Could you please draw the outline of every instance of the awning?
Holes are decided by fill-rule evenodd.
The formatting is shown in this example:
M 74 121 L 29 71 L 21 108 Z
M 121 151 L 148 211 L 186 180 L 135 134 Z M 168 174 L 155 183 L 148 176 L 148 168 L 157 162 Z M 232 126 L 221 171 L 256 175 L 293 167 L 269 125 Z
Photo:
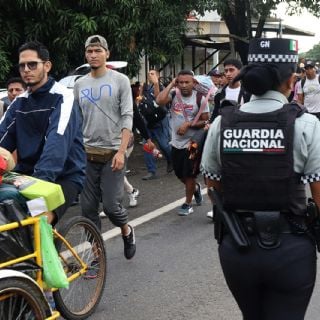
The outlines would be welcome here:
M 315 33 L 308 31 L 303 30 L 298 28 L 287 25 L 285 25 L 281 24 L 278 20 L 278 22 L 269 22 L 264 25 L 263 32 L 276 32 L 278 35 L 280 32 L 284 35 L 303 36 L 315 36 Z M 252 28 L 255 32 L 257 26 L 254 22 Z

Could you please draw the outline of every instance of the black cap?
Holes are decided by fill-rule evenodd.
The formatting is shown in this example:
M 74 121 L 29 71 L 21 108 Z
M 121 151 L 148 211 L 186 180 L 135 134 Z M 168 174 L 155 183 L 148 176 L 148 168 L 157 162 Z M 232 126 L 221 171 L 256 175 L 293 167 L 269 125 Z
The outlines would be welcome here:
M 306 60 L 305 63 L 305 68 L 309 66 L 314 67 L 315 67 L 315 62 L 312 60 Z
M 251 63 L 259 62 L 262 63 L 298 63 L 298 48 L 297 41 L 295 40 L 279 38 L 256 38 L 251 40 L 249 45 L 248 62 Z

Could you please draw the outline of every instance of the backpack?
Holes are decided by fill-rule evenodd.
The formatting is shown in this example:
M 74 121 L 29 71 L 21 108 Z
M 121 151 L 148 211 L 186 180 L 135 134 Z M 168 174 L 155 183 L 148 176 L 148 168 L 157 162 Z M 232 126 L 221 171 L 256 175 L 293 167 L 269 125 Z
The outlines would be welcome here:
M 306 78 L 303 78 L 301 81 L 301 88 L 303 91 L 304 84 L 305 86 Z M 320 85 L 320 75 L 318 75 L 318 81 Z
M 225 99 L 226 93 L 226 89 L 229 85 L 225 85 L 215 96 L 214 103 L 214 108 L 212 112 L 211 116 L 208 123 L 212 123 L 217 116 L 221 113 L 221 108 L 226 107 L 224 106 L 237 105 L 239 108 L 241 105 L 242 98 L 244 103 L 250 101 L 251 95 L 250 93 L 244 90 L 243 86 L 240 87 L 240 90 L 237 101 L 233 101 L 227 100 Z
M 139 111 L 144 118 L 147 122 L 148 127 L 152 127 L 167 116 L 167 108 L 158 106 L 155 101 L 155 97 L 153 91 L 152 92 L 152 87 L 148 89 L 146 85 L 144 87 L 143 94 L 143 98 L 141 102 L 139 103 L 138 107 Z

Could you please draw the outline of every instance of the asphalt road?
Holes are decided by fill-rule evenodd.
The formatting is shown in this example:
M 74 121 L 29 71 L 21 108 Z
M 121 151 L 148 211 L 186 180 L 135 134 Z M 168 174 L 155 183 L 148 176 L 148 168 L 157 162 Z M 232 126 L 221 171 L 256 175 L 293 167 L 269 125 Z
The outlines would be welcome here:
M 137 254 L 132 260 L 128 261 L 123 257 L 123 244 L 120 236 L 112 237 L 106 241 L 108 274 L 105 292 L 96 312 L 90 319 L 101 320 L 169 320 L 207 320 L 241 320 L 241 315 L 225 283 L 220 266 L 217 253 L 217 247 L 213 235 L 213 223 L 205 216 L 210 207 L 209 199 L 205 196 L 203 205 L 199 207 L 194 206 L 195 212 L 187 217 L 181 217 L 177 215 L 175 207 L 183 202 L 177 200 L 183 198 L 184 194 L 183 186 L 172 173 L 168 175 L 165 171 L 166 164 L 164 160 L 158 161 L 159 169 L 159 179 L 148 181 L 141 180 L 142 176 L 146 174 L 141 151 L 141 146 L 137 145 L 129 161 L 128 167 L 131 171 L 128 175 L 129 181 L 140 190 L 138 206 L 129 210 L 130 221 L 136 226 Z M 319 300 L 320 296 L 320 283 L 317 282 L 306 320 L 318 320 L 320 312 Z M 110 236 L 114 228 L 107 219 L 103 219 L 103 233 Z M 68 214 L 79 214 L 79 206 L 74 206 Z M 125 196 L 124 204 L 128 206 L 128 200 Z M 150 217 L 155 217 L 150 220 L 144 217 Z

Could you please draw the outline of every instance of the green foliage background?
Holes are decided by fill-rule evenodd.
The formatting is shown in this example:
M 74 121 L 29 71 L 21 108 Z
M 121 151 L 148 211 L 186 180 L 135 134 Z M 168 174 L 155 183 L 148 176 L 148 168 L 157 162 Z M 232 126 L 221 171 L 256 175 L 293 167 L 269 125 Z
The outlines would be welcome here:
M 181 53 L 183 49 L 182 36 L 186 29 L 186 16 L 193 8 L 202 14 L 208 8 L 209 2 L 204 0 L 188 0 L 182 1 L 160 0 L 67 0 L 13 0 L 9 2 L 5 0 L 0 0 L 0 28 L 1 32 L 0 41 L 0 81 L 6 80 L 9 74 L 15 71 L 14 66 L 18 60 L 17 52 L 20 45 L 29 40 L 37 40 L 44 43 L 49 49 L 53 63 L 53 75 L 59 78 L 75 67 L 84 63 L 84 43 L 86 38 L 93 34 L 100 34 L 106 37 L 111 53 L 110 60 L 128 60 L 128 71 L 129 76 L 135 75 L 139 68 L 139 61 L 144 52 L 148 54 L 152 63 L 159 63 Z
M 316 45 L 312 48 L 312 49 L 305 53 L 300 56 L 304 57 L 308 59 L 311 59 L 317 62 L 320 62 L 320 43 Z
M 290 12 L 295 13 L 304 8 L 319 16 L 320 12 L 320 0 L 302 0 L 294 1 L 272 0 L 137 0 L 22 0 L 0 0 L 0 82 L 5 81 L 8 77 L 16 72 L 15 64 L 19 61 L 17 52 L 20 45 L 29 40 L 38 40 L 42 42 L 49 48 L 53 65 L 53 75 L 58 79 L 67 74 L 71 70 L 85 62 L 84 57 L 84 42 L 89 35 L 100 34 L 106 37 L 111 51 L 110 60 L 128 60 L 127 72 L 130 77 L 136 75 L 139 69 L 140 59 L 144 54 L 148 54 L 150 63 L 155 66 L 181 54 L 184 46 L 183 37 L 186 31 L 186 17 L 190 11 L 194 10 L 201 15 L 206 10 L 217 10 L 225 21 L 230 32 L 242 38 L 248 40 L 252 37 L 251 18 L 256 16 L 260 21 L 260 26 L 263 26 L 265 19 L 280 2 L 288 2 Z M 240 41 L 236 41 L 235 46 L 244 62 L 247 54 L 247 45 Z M 260 37 L 260 32 L 255 35 Z

